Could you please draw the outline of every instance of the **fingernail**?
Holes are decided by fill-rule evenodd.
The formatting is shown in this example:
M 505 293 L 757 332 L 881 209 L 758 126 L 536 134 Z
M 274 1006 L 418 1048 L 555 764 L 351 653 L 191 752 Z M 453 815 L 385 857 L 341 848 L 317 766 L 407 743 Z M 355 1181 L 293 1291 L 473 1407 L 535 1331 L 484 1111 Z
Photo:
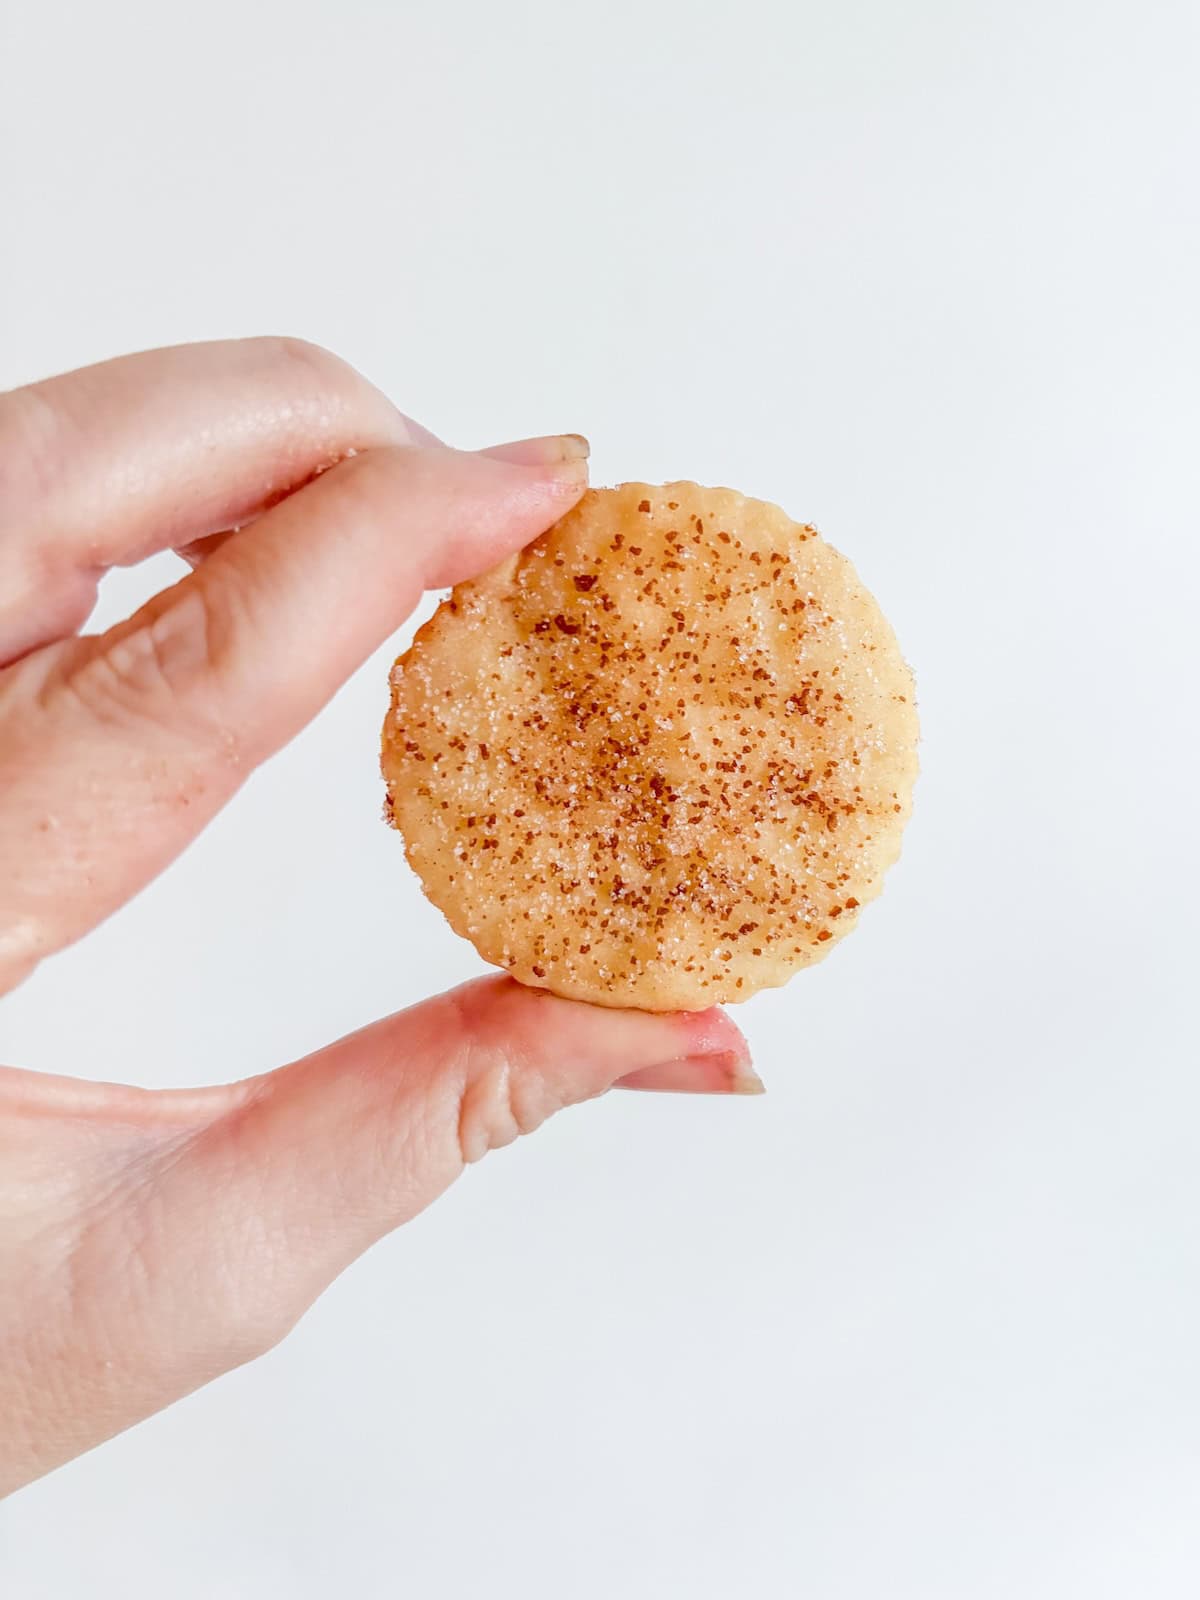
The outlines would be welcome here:
M 722 1052 L 681 1058 L 635 1070 L 618 1080 L 615 1087 L 673 1093 L 724 1094 L 756 1095 L 765 1093 L 765 1086 L 745 1057 L 735 1052 Z
M 574 433 L 528 439 L 506 443 L 487 448 L 479 453 L 518 465 L 541 466 L 556 466 L 562 463 L 586 462 L 591 450 L 587 439 L 581 435 Z

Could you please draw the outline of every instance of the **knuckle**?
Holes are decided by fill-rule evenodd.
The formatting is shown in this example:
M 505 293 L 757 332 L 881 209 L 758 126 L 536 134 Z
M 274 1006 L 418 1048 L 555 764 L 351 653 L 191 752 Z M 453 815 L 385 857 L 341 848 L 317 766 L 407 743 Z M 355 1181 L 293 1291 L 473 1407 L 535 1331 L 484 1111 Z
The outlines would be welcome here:
M 105 724 L 164 727 L 228 748 L 232 734 L 222 718 L 218 674 L 221 656 L 220 629 L 206 586 L 187 580 L 166 596 L 166 604 L 151 603 L 130 625 L 103 637 L 70 674 L 70 689 L 98 721 Z
M 347 454 L 346 446 L 361 449 L 405 442 L 409 439 L 405 422 L 390 400 L 346 360 L 324 347 L 294 336 L 267 336 L 249 342 L 256 347 L 254 353 L 266 368 L 276 373 L 279 391 L 292 397 L 293 406 L 310 416 L 313 426 L 329 434 L 338 446 L 329 464 Z
M 463 1165 L 475 1163 L 489 1152 L 513 1142 L 522 1130 L 518 1125 L 512 1091 L 512 1071 L 508 1062 L 502 1060 L 479 1068 L 468 1062 L 468 1074 L 459 1097 L 458 1140 Z
M 286 1315 L 277 1306 L 260 1303 L 258 1297 L 232 1294 L 219 1323 L 220 1365 L 223 1370 L 230 1370 L 261 1358 L 277 1347 L 296 1325 L 297 1315 Z
M 267 361 L 275 365 L 284 373 L 293 376 L 307 388 L 316 387 L 319 391 L 337 394 L 361 388 L 365 381 L 350 364 L 325 347 L 295 336 L 268 336 L 254 342 L 262 347 L 262 352 Z
M 484 1042 L 473 1042 L 467 1051 L 464 1077 L 459 1095 L 457 1128 L 459 1149 L 463 1165 L 472 1164 L 494 1149 L 499 1149 L 536 1130 L 558 1107 L 541 1075 L 527 1069 L 506 1051 Z
M 115 638 L 104 651 L 103 659 L 123 698 L 157 707 L 163 702 L 173 702 L 192 694 L 211 664 L 209 615 L 202 591 L 198 586 L 179 594 L 173 602 L 128 632 Z

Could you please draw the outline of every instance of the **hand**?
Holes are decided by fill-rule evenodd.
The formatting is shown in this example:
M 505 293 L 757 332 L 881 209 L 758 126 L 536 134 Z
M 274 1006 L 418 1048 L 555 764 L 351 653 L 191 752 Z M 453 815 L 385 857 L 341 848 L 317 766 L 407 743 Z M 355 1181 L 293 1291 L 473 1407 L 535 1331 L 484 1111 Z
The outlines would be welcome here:
M 261 340 L 153 351 L 0 396 L 0 994 L 111 913 L 172 860 L 258 765 L 294 735 L 408 613 L 421 593 L 485 569 L 553 523 L 583 492 L 587 464 L 571 439 L 537 440 L 471 455 L 444 448 L 333 356 L 295 341 Z M 368 1027 L 306 1059 L 244 1083 L 189 1092 L 152 1092 L 0 1068 L 0 1493 L 32 1479 L 277 1342 L 328 1283 L 367 1246 L 431 1202 L 469 1162 L 619 1081 L 633 1087 L 730 1092 L 757 1088 L 740 1034 L 720 1012 L 657 1016 L 592 1008 L 486 978 Z M 105 635 L 79 637 L 104 570 L 175 548 L 194 570 Z

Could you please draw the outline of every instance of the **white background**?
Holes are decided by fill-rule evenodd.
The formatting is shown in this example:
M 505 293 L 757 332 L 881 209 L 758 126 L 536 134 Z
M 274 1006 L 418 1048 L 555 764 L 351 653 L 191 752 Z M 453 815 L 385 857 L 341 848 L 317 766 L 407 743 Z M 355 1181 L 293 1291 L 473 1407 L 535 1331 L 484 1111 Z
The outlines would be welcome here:
M 611 1095 L 495 1158 L 346 1275 L 279 1350 L 15 1498 L 0 1519 L 0 1589 L 14 1600 L 273 1597 L 772 1600 L 1191 1600 L 1200 1589 L 1200 1119 L 1193 974 L 1197 926 L 1195 628 L 1200 492 L 1199 14 L 1190 0 L 911 0 L 571 3 L 4 4 L 0 57 L 0 383 L 16 383 L 135 346 L 273 330 L 329 343 L 442 435 L 467 445 L 564 428 L 592 435 L 596 481 L 689 475 L 779 500 L 848 552 L 889 613 L 918 675 L 925 744 L 915 818 L 885 896 L 830 962 L 740 1009 L 770 1093 L 738 1103 Z M 142 899 L 4 1003 L 0 1055 L 28 1065 L 162 1085 L 221 1080 L 279 1062 L 478 969 L 418 893 L 379 811 L 375 748 L 393 643 Z M 166 558 L 105 588 L 108 619 L 175 572 Z

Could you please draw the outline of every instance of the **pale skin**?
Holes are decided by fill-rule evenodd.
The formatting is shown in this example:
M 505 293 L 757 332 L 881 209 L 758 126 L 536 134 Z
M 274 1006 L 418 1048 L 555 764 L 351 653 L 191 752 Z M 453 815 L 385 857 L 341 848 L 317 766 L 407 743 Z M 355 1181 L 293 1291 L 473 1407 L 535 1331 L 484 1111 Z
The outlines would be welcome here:
M 413 607 L 421 593 L 484 570 L 537 535 L 575 502 L 586 484 L 586 445 L 573 434 L 465 453 L 445 448 L 336 357 L 297 340 L 261 339 L 147 352 L 0 395 L 0 995 L 96 926 L 160 872 L 232 797 L 252 770 L 293 737 Z M 0 1067 L 0 1494 L 16 1489 L 275 1344 L 353 1258 L 434 1200 L 470 1162 L 612 1086 L 741 1094 L 759 1089 L 741 1034 L 722 1012 L 657 1015 L 594 1009 L 489 977 L 395 1014 L 302 1060 L 241 1083 L 182 1092 L 146 1090 Z M 103 635 L 81 635 L 102 573 L 167 548 L 180 552 L 191 571 Z M 104 1058 L 104 1040 L 92 1040 L 89 1070 Z

